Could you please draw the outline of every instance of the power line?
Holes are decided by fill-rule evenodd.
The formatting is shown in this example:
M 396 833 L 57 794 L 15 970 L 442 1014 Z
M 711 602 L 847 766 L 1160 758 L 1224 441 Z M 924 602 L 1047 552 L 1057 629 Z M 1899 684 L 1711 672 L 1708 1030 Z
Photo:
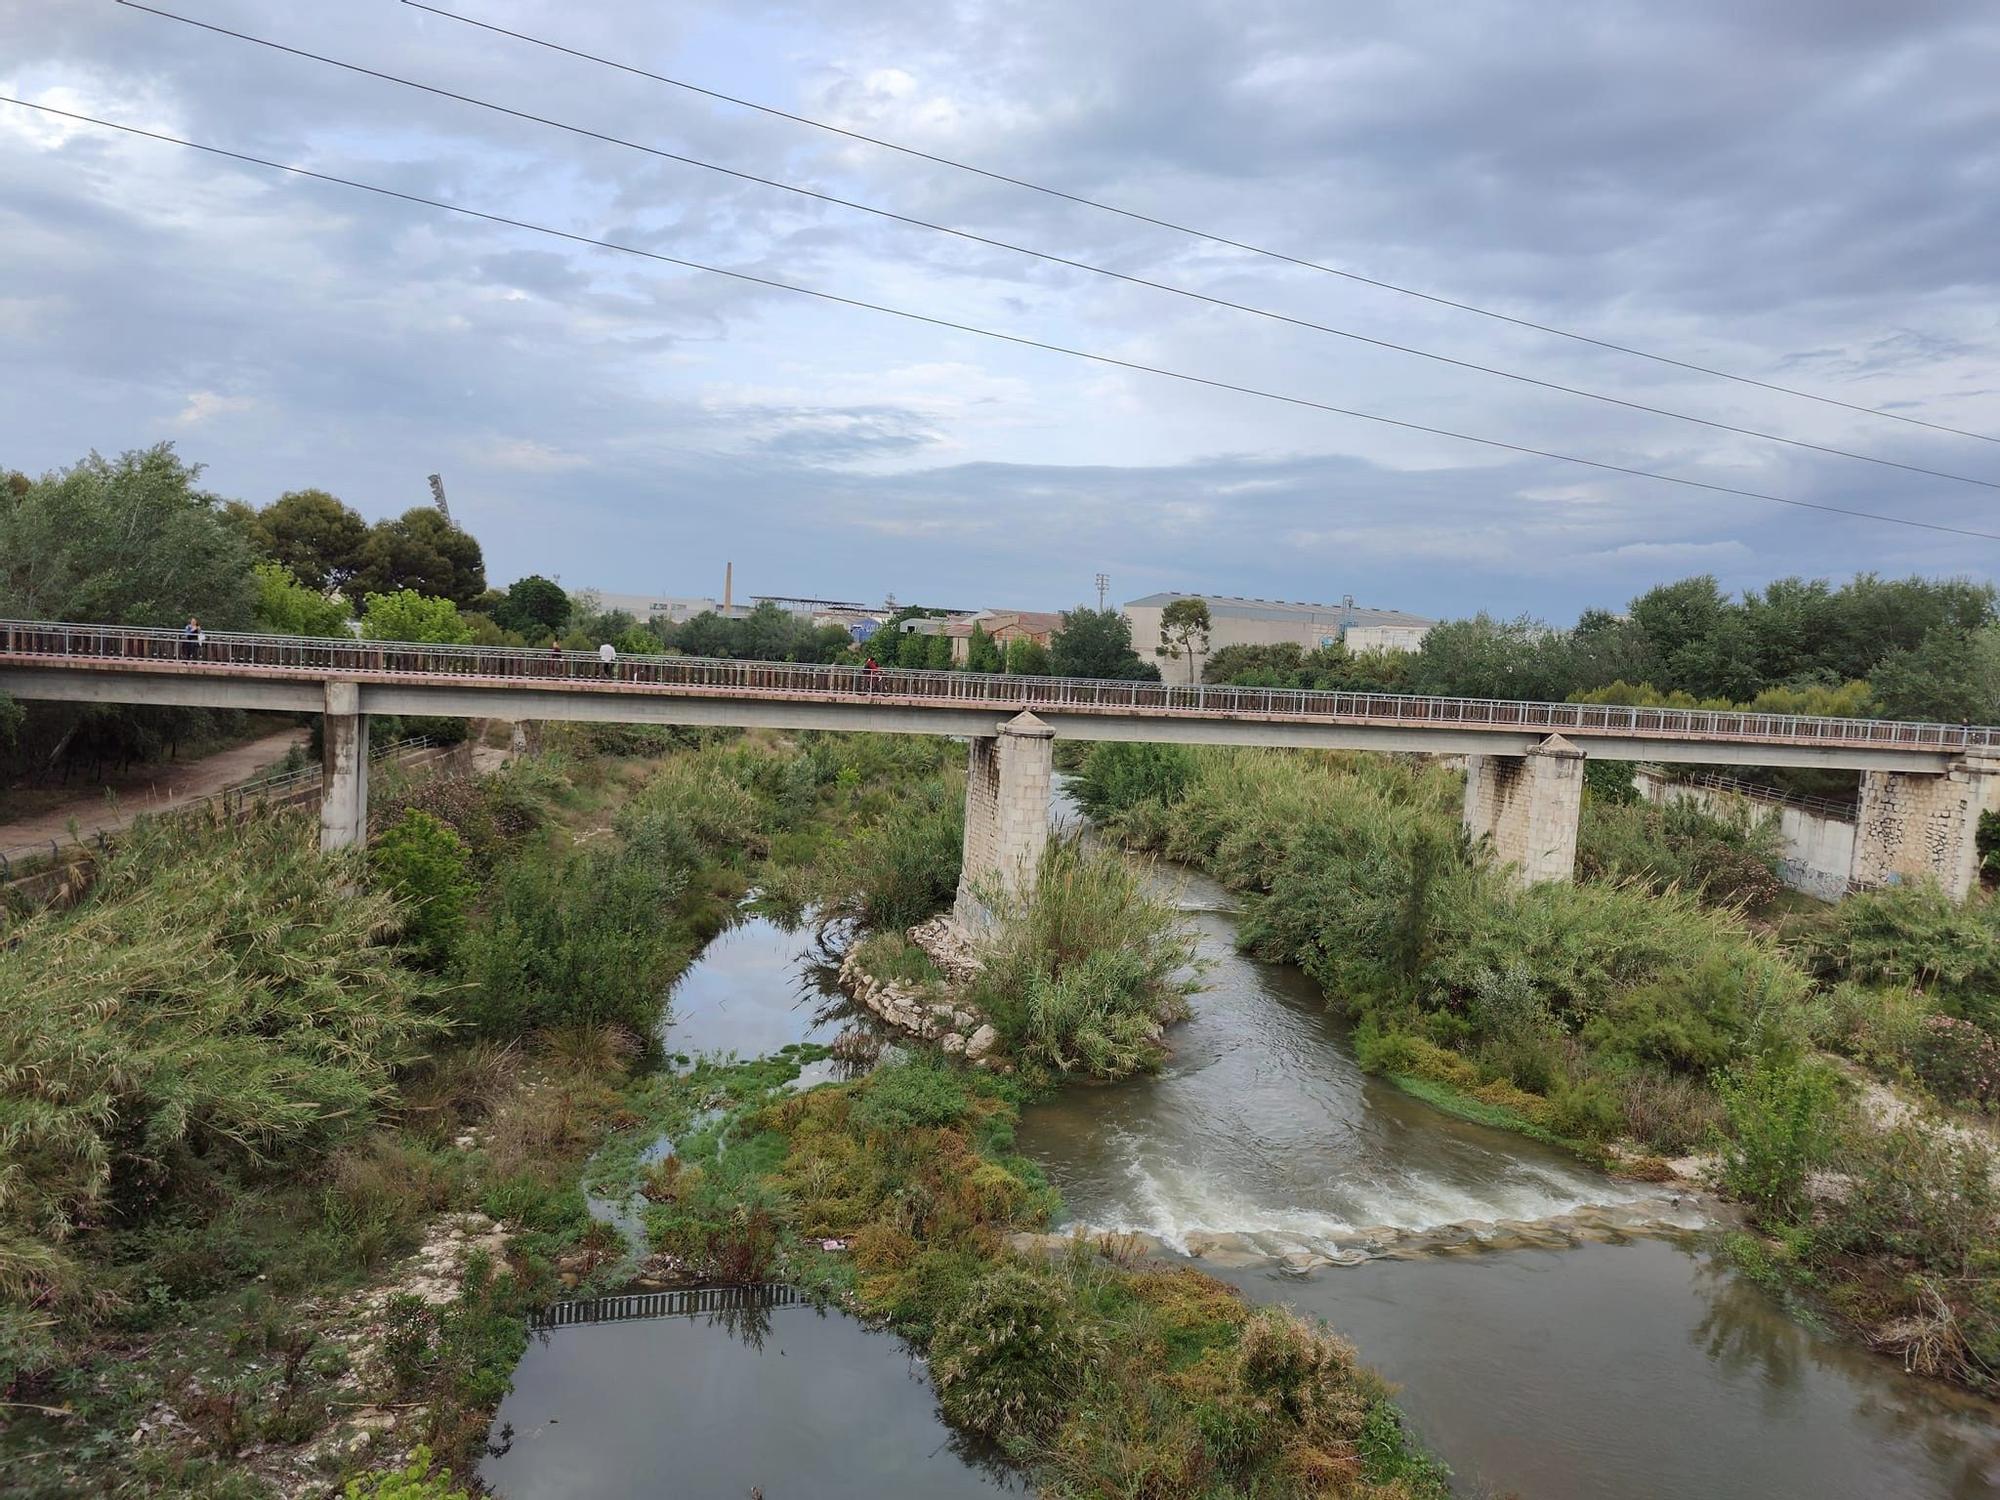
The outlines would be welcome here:
M 539 125 L 918 228 L 1219 307 L 1482 374 L 1752 438 L 1941 479 L 2000 490 L 2000 483 L 1706 418 L 1418 348 L 1238 302 L 907 215 L 591 129 L 192 18 L 132 0 L 116 0 L 122 6 L 286 54 Z
M 1960 428 L 1742 375 L 1548 324 L 1318 262 L 989 169 L 733 95 L 416 0 L 401 0 L 402 5 L 679 89 L 1006 184 L 1269 259 L 1617 353 L 1867 415 L 1998 444 L 2000 437 Z
M 0 102 L 219 157 L 527 231 L 839 305 L 879 313 L 904 320 L 1190 384 L 1496 449 L 1713 493 L 1984 540 L 2000 541 L 1998 534 L 1787 497 L 1551 451 L 1368 412 L 1004 332 L 671 255 L 261 157 L 1 94 Z

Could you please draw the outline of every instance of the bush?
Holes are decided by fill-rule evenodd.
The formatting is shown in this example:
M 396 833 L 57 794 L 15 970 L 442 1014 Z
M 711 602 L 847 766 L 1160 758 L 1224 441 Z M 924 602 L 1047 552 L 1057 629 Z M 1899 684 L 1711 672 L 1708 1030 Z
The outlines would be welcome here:
M 1845 1252 L 1902 1257 L 1923 1269 L 1952 1279 L 1979 1273 L 1981 1259 L 1993 1255 L 1996 1210 L 2000 1210 L 2000 1196 L 1991 1177 L 1994 1164 L 1992 1149 L 1971 1138 L 1956 1139 L 1913 1124 L 1878 1133 L 1866 1132 L 1847 1143 L 1839 1163 L 1851 1180 L 1849 1190 L 1829 1213 L 1822 1235 L 1826 1243 Z
M 1140 742 L 1100 742 L 1089 747 L 1081 773 L 1071 785 L 1077 801 L 1096 819 L 1120 812 L 1150 799 L 1169 806 L 1177 801 L 1196 773 L 1196 759 L 1186 747 Z
M 1796 1217 L 1805 1206 L 1808 1175 L 1827 1161 L 1836 1138 L 1837 1087 L 1831 1072 L 1819 1065 L 1766 1057 L 1744 1063 L 1721 1076 L 1717 1083 L 1730 1128 L 1723 1150 L 1723 1181 L 1730 1193 L 1750 1203 L 1764 1216 L 1778 1221 Z
M 540 850 L 525 853 L 501 870 L 482 920 L 461 943 L 457 972 L 467 985 L 456 1002 L 463 1018 L 485 1033 L 503 1036 L 569 1023 L 617 1022 L 642 1035 L 650 1034 L 660 1007 L 660 993 L 680 951 L 666 908 L 684 889 L 685 871 L 660 867 L 630 849 L 601 847 L 566 855 Z
M 1943 1015 L 1930 1015 L 1917 1030 L 1909 1045 L 1909 1058 L 1919 1079 L 1941 1100 L 1989 1109 L 2000 1103 L 2000 1042 L 1973 1024 Z
M 956 1074 L 926 1059 L 915 1059 L 879 1069 L 866 1081 L 852 1109 L 852 1119 L 861 1129 L 898 1133 L 920 1126 L 954 1125 L 965 1117 L 970 1099 Z
M 421 1055 L 439 1028 L 426 1014 L 437 986 L 403 965 L 381 935 L 396 928 L 389 897 L 352 891 L 352 866 L 322 857 L 297 817 L 282 816 L 231 826 L 184 820 L 135 826 L 80 904 L 24 919 L 0 959 L 0 1071 L 11 1081 L 0 1097 L 0 1139 L 7 1141 L 6 1193 L 0 1200 L 0 1286 L 55 1295 L 68 1283 L 63 1244 L 115 1196 L 126 1211 L 144 1217 L 186 1183 L 193 1163 L 210 1173 L 259 1170 L 316 1156 L 365 1130 L 390 1098 L 394 1075 Z
M 367 854 L 377 885 L 392 894 L 405 909 L 404 938 L 428 967 L 441 970 L 449 964 L 464 930 L 468 905 L 478 890 L 468 872 L 469 860 L 464 842 L 446 823 L 413 807 L 376 835 Z
M 1161 1027 L 1185 1014 L 1193 946 L 1177 914 L 1147 893 L 1141 874 L 1125 859 L 1072 837 L 1053 840 L 1043 854 L 1033 886 L 1023 897 L 1002 903 L 997 930 L 983 952 L 984 969 L 968 986 L 967 999 L 991 1020 L 1009 1051 L 1025 1065 L 1057 1075 L 1123 1076 L 1158 1061 Z
M 1576 869 L 1579 878 L 1613 881 L 1632 880 L 1658 892 L 1674 886 L 1695 892 L 1708 904 L 1762 908 L 1783 889 L 1776 873 L 1782 853 L 1782 835 L 1776 815 L 1726 817 L 1709 814 L 1693 801 L 1679 800 L 1660 807 L 1647 804 L 1608 805 L 1593 798 L 1580 821 Z
M 396 1469 L 348 1480 L 343 1490 L 344 1500 L 473 1500 L 472 1492 L 456 1484 L 448 1469 L 433 1470 L 431 1453 L 428 1447 L 419 1444 L 411 1453 L 409 1464 Z
M 1048 1270 L 1007 1263 L 981 1276 L 932 1339 L 931 1368 L 943 1413 L 951 1422 L 997 1440 L 1045 1435 L 1059 1424 L 1075 1399 L 1086 1370 L 1103 1352 L 1078 1315 L 1065 1286 Z
M 1935 884 L 1925 883 L 1857 892 L 1829 910 L 1800 934 L 1800 948 L 1808 963 L 1824 977 L 1874 984 L 1913 986 L 1935 996 L 1945 1009 L 1992 1032 L 2000 1032 L 2000 903 L 1978 895 L 1965 903 L 1953 903 Z

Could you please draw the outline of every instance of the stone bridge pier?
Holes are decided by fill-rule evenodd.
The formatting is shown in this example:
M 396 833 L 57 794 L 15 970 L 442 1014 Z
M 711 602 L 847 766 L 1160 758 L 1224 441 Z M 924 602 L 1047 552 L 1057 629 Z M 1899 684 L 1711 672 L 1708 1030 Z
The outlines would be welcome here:
M 1467 759 L 1463 823 L 1470 837 L 1489 839 L 1495 860 L 1511 869 L 1520 885 L 1573 879 L 1585 753 L 1557 734 L 1522 756 L 1471 755 Z
M 359 686 L 355 682 L 334 679 L 326 681 L 322 744 L 323 792 L 321 806 L 321 849 L 329 853 L 366 842 L 368 808 L 369 716 L 359 711 Z
M 1019 895 L 1031 885 L 1049 836 L 1048 808 L 1052 781 L 1054 731 L 1031 712 L 1024 712 L 998 727 L 995 735 L 970 737 L 962 864 L 954 910 L 955 919 L 970 932 L 990 927 L 996 918 L 990 902 Z
M 1979 818 L 1983 811 L 2000 810 L 2000 757 L 1969 757 L 1951 765 L 1945 774 L 1862 771 L 1850 879 L 1860 885 L 1894 884 L 1933 878 L 1953 900 L 1963 900 L 1978 888 L 1980 859 L 1976 846 Z

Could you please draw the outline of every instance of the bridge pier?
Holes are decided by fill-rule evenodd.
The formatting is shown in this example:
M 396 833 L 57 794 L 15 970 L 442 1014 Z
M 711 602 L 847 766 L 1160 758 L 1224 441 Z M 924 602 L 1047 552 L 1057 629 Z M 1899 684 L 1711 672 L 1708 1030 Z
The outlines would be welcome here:
M 1521 756 L 1473 755 L 1468 757 L 1463 822 L 1473 839 L 1489 838 L 1496 861 L 1511 868 L 1519 885 L 1573 880 L 1585 754 L 1558 734 Z
M 1944 774 L 1862 771 L 1850 879 L 1865 886 L 1933 878 L 1953 900 L 1963 900 L 1977 888 L 1980 862 L 1976 844 L 1980 813 L 2000 807 L 2000 757 L 1968 757 L 1951 765 Z
M 999 726 L 996 735 L 970 737 L 962 863 L 953 915 L 961 925 L 974 932 L 991 926 L 997 917 L 987 899 L 1004 900 L 1021 894 L 1031 885 L 1049 834 L 1048 807 L 1052 781 L 1054 731 L 1029 711 Z
M 328 680 L 325 684 L 325 709 L 323 721 L 323 779 L 321 809 L 321 849 L 328 853 L 366 843 L 368 804 L 368 715 L 359 711 L 359 685 L 352 681 Z

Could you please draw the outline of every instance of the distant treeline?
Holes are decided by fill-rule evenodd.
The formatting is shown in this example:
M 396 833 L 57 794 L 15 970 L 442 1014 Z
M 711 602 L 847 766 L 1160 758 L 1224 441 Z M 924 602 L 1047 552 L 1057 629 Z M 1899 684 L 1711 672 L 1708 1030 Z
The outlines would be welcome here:
M 1864 573 L 1843 584 L 1789 577 L 1733 598 L 1708 574 L 1659 586 L 1633 600 L 1623 615 L 1591 609 L 1569 630 L 1525 618 L 1499 620 L 1483 614 L 1434 626 L 1418 651 L 1350 653 L 1340 646 L 1306 651 L 1295 645 L 1223 647 L 1207 658 L 1206 682 L 1535 700 L 1756 707 L 1776 711 L 1990 723 L 2000 721 L 2000 637 L 1994 588 L 1965 580 L 1887 579 Z

